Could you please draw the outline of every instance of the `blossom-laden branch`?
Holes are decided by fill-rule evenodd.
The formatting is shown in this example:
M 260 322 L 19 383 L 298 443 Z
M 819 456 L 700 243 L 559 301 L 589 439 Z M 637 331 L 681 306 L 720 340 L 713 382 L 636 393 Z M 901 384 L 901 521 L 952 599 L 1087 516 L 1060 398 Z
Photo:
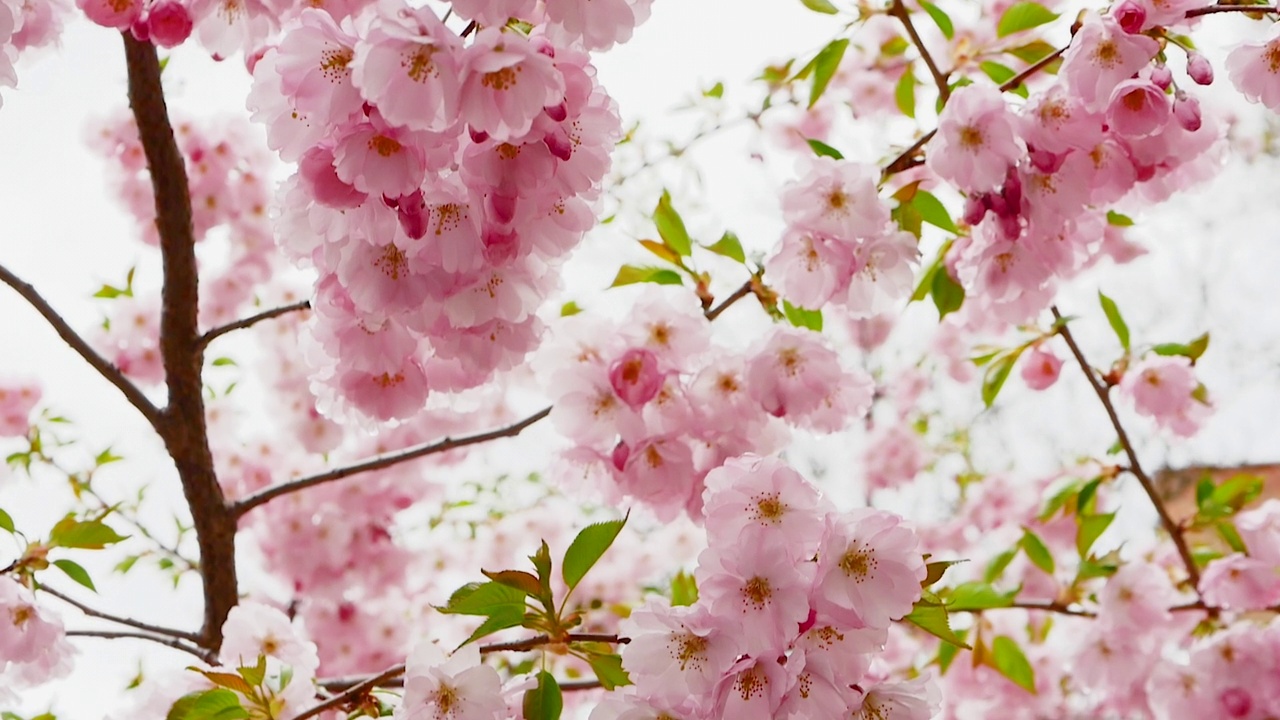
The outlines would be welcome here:
M 194 656 L 205 662 L 212 664 L 216 663 L 216 655 L 211 651 L 176 638 L 139 632 L 124 631 L 73 630 L 69 630 L 64 634 L 68 637 L 86 637 L 106 639 L 113 639 L 128 638 L 145 640 L 179 650 Z
M 130 618 L 111 614 L 94 609 L 70 597 L 43 584 L 39 584 L 39 590 L 63 601 L 78 609 L 86 615 L 142 630 L 154 634 L 191 642 L 198 642 L 202 639 L 197 634 L 155 625 Z
M 152 182 L 163 271 L 159 344 L 169 397 L 156 428 L 176 466 L 197 535 L 205 602 L 201 645 L 214 652 L 221 646 L 221 629 L 238 598 L 235 558 L 236 519 L 229 510 L 216 476 L 208 440 L 203 393 L 203 347 L 198 327 L 198 272 L 190 195 L 183 157 L 176 143 L 161 81 L 161 69 L 155 45 L 136 40 L 128 31 L 122 33 L 128 71 L 128 96 Z
M 201 347 L 205 347 L 215 339 L 223 335 L 236 330 L 247 328 L 260 322 L 298 311 L 308 310 L 312 307 L 309 299 L 270 309 L 228 324 L 211 329 L 201 335 L 198 342 Z
M 235 519 L 260 505 L 281 496 L 362 473 L 386 468 L 411 460 L 505 437 L 514 437 L 530 426 L 546 418 L 552 410 L 547 407 L 512 425 L 478 434 L 456 438 L 446 438 L 437 442 L 416 446 L 400 451 L 382 455 L 348 466 L 272 486 L 242 499 L 230 506 L 230 515 Z
M 941 102 L 945 103 L 950 95 L 950 88 L 948 82 L 948 73 L 943 73 L 940 69 L 918 33 L 910 16 L 910 12 L 906 7 L 902 0 L 894 0 L 887 13 L 896 18 L 901 22 L 913 43 L 927 66 L 937 88 Z
M 1164 528 L 1170 536 L 1187 571 L 1189 580 L 1195 591 L 1199 596 L 1200 572 L 1180 527 L 1170 514 L 1156 489 L 1155 484 L 1142 467 L 1134 447 L 1120 420 L 1110 395 L 1111 386 L 1099 376 L 1088 362 L 1057 307 L 1053 306 L 1051 311 L 1058 325 L 1058 334 L 1062 336 L 1094 392 L 1103 406 L 1118 437 L 1119 442 L 1129 461 L 1128 472 L 1136 478 L 1154 506 Z
M 0 280 L 12 288 L 46 320 L 64 342 L 74 350 L 105 379 L 117 388 L 154 428 L 159 422 L 160 410 L 116 367 L 96 352 L 37 291 L 32 285 L 24 281 L 4 266 L 0 264 Z

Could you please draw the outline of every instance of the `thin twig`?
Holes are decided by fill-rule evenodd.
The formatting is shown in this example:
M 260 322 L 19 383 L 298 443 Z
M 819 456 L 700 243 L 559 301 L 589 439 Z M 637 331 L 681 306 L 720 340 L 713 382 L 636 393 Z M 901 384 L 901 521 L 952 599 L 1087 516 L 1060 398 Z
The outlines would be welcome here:
M 42 315 L 63 341 L 73 349 L 103 377 L 117 388 L 126 398 L 147 420 L 154 427 L 158 422 L 160 411 L 119 369 L 101 356 L 62 318 L 31 284 L 25 282 L 5 267 L 0 264 L 0 280 L 11 287 Z
M 950 89 L 948 83 L 948 74 L 941 72 L 934 59 L 918 33 L 910 16 L 910 12 L 901 0 L 894 0 L 887 13 L 896 18 L 902 23 L 912 42 L 916 47 L 929 70 L 937 89 L 942 103 L 946 102 L 950 94 Z
M 308 310 L 312 307 L 309 299 L 270 309 L 234 322 L 208 330 L 199 338 L 198 342 L 201 347 L 205 347 L 215 339 L 224 334 L 237 330 L 247 328 L 259 322 L 297 311 Z
M 479 653 L 488 654 L 496 652 L 524 652 L 558 642 L 547 635 L 539 635 L 521 640 L 483 645 L 479 647 Z M 631 642 L 631 638 L 610 634 L 578 634 L 570 633 L 564 638 L 568 642 L 595 642 L 613 644 L 627 644 Z
M 94 609 L 42 583 L 38 586 L 40 591 L 53 596 L 77 608 L 86 615 L 157 634 L 198 643 L 201 637 L 194 633 L 150 624 L 145 622 L 126 617 L 115 615 Z
M 462 447 L 478 444 L 501 438 L 516 436 L 525 429 L 547 417 L 552 409 L 547 407 L 512 425 L 478 434 L 456 438 L 449 438 L 433 443 L 416 446 L 408 449 L 375 457 L 355 464 L 272 486 L 240 500 L 230 507 L 231 516 L 238 518 L 256 507 L 281 496 L 362 473 L 390 467 L 400 463 Z
M 1228 5 L 1220 4 L 1189 10 L 1184 14 L 1187 19 L 1211 14 L 1236 12 L 1243 13 L 1254 13 L 1265 14 L 1280 13 L 1280 6 L 1272 6 Z
M 380 685 L 403 674 L 406 669 L 405 664 L 399 664 L 365 680 L 322 702 L 295 717 L 294 720 L 304 720 L 318 715 L 328 710 L 342 707 Z M 326 686 L 321 681 L 320 686 Z
M 129 631 L 69 630 L 64 634 L 68 637 L 86 637 L 106 639 L 113 639 L 128 638 L 145 640 L 179 650 L 192 655 L 207 663 L 213 664 L 217 658 L 212 652 L 175 638 Z
M 163 271 L 159 344 L 169 402 L 161 412 L 156 428 L 174 462 L 192 518 L 200 554 L 204 606 L 201 646 L 216 652 L 222 643 L 221 629 L 238 598 L 235 552 L 236 525 L 217 479 L 209 443 L 204 406 L 203 353 L 198 325 L 199 277 L 189 188 L 184 159 L 176 143 L 161 80 L 161 69 L 155 45 L 137 40 L 128 31 L 122 33 L 128 72 L 128 95 L 152 184 Z
M 1015 602 L 1008 607 L 1030 610 L 1036 610 L 1074 616 L 1091 618 L 1096 617 L 1096 613 L 1092 611 L 1073 608 L 1065 604 L 1056 601 L 1050 602 Z
M 704 315 L 708 321 L 713 321 L 722 313 L 739 300 L 753 292 L 755 279 L 753 278 L 746 282 L 718 305 L 705 311 Z
M 1107 414 L 1129 462 L 1128 472 L 1137 479 L 1157 511 L 1162 525 L 1173 541 L 1195 591 L 1199 595 L 1200 572 L 1177 522 L 1172 518 L 1156 490 L 1154 483 L 1142 467 L 1134 447 L 1120 420 L 1110 396 L 1110 386 L 1100 379 L 1085 357 L 1057 307 L 1053 306 L 1050 310 L 1058 324 L 1058 334 L 1062 336 Z

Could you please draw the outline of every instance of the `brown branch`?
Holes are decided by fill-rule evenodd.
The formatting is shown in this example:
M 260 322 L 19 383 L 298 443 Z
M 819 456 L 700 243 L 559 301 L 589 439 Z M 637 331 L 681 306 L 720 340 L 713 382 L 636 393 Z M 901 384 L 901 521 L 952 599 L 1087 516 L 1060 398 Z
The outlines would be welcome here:
M 123 39 L 128 70 L 128 95 L 152 181 L 163 270 L 160 347 L 169 397 L 157 427 L 179 475 L 198 539 L 205 602 L 201 645 L 215 652 L 221 645 L 221 628 L 238 597 L 235 561 L 235 518 L 229 511 L 215 473 L 207 435 L 202 382 L 203 349 L 198 328 L 198 273 L 190 196 L 184 161 L 174 137 L 161 82 L 161 71 L 155 45 L 138 41 L 125 31 Z
M 526 652 L 550 644 L 556 643 L 556 640 L 546 635 L 539 635 L 521 640 L 483 645 L 479 647 L 479 653 L 484 654 L 499 652 Z M 568 642 L 594 642 L 614 644 L 627 644 L 631 642 L 630 638 L 609 634 L 569 633 L 564 640 Z
M 49 594 L 77 608 L 86 615 L 124 625 L 155 634 L 198 643 L 201 637 L 193 633 L 159 626 L 121 616 L 114 615 L 91 608 L 76 600 L 41 583 L 37 589 L 42 592 Z
M 201 348 L 205 347 L 215 339 L 224 334 L 237 330 L 247 328 L 257 323 L 296 311 L 307 310 L 311 308 L 310 300 L 304 300 L 295 303 L 270 309 L 231 323 L 208 330 L 199 338 L 198 343 Z
M 561 691 L 566 692 L 581 691 L 602 688 L 602 683 L 598 680 L 579 680 L 575 681 L 565 681 L 557 682 Z
M 898 19 L 904 27 L 912 42 L 916 47 L 929 70 L 939 93 L 941 102 L 945 104 L 950 94 L 950 90 L 946 73 L 942 73 L 917 31 L 910 16 L 910 12 L 901 0 L 894 0 L 887 13 Z
M 705 311 L 704 315 L 708 321 L 713 321 L 721 314 L 739 300 L 753 292 L 755 284 L 755 277 L 747 281 L 723 301 L 718 305 Z
M 159 420 L 160 411 L 119 369 L 96 352 L 52 307 L 31 284 L 25 282 L 0 264 L 0 280 L 7 284 L 29 303 L 49 324 L 64 342 L 74 350 L 105 379 L 115 386 L 154 428 Z
M 374 688 L 402 675 L 406 669 L 405 664 L 399 664 L 360 682 L 348 688 L 337 695 L 322 702 L 302 713 L 294 717 L 294 720 L 305 720 L 319 715 L 325 711 L 342 707 L 361 697 Z M 324 681 L 316 683 L 323 687 L 327 687 Z
M 194 656 L 207 663 L 214 664 L 216 660 L 216 656 L 213 652 L 175 638 L 130 631 L 69 630 L 64 634 L 68 637 L 85 637 L 107 639 L 115 639 L 126 638 L 146 640 L 185 652 Z
M 1184 16 L 1188 19 L 1211 14 L 1235 12 L 1265 14 L 1280 13 L 1280 6 L 1254 5 L 1233 5 L 1219 4 L 1190 10 L 1186 12 Z
M 1049 602 L 1028 602 L 1015 602 L 1009 607 L 1030 610 L 1035 610 L 1067 615 L 1092 618 L 1098 616 L 1095 612 L 1087 610 L 1071 608 L 1069 605 L 1055 601 Z
M 1170 515 L 1156 488 L 1155 484 L 1142 467 L 1134 447 L 1120 420 L 1110 396 L 1110 386 L 1103 381 L 1088 362 L 1057 307 L 1053 306 L 1051 311 L 1058 324 L 1058 334 L 1062 336 L 1108 416 L 1129 462 L 1128 472 L 1137 479 L 1158 513 L 1162 525 L 1173 541 L 1195 591 L 1199 595 L 1200 573 L 1180 528 Z
M 547 407 L 512 425 L 478 434 L 456 438 L 446 438 L 438 442 L 415 446 L 405 450 L 382 455 L 348 466 L 272 486 L 235 502 L 230 508 L 231 517 L 237 518 L 258 506 L 278 497 L 319 485 L 343 479 L 358 474 L 385 468 L 414 459 L 451 450 L 520 434 L 523 430 L 547 417 L 552 409 Z

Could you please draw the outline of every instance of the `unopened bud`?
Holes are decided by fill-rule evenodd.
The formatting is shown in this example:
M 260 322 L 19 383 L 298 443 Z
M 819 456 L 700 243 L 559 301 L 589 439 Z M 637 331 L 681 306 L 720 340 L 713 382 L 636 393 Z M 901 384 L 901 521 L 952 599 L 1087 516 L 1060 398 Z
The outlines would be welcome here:
M 1188 53 L 1187 72 L 1190 78 L 1199 85 L 1208 85 L 1212 83 L 1214 79 L 1214 72 L 1212 66 L 1207 58 L 1202 54 L 1195 52 Z

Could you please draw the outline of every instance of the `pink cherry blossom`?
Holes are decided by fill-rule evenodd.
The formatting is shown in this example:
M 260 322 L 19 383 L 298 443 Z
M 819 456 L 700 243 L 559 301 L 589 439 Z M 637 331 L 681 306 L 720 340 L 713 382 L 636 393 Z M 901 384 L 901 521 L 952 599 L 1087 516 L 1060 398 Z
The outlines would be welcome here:
M 659 369 L 657 356 L 647 350 L 634 348 L 629 350 L 612 363 L 609 370 L 609 380 L 616 394 L 634 410 L 653 399 L 658 393 L 663 381 L 663 374 Z
M 649 17 L 652 0 L 548 0 L 545 4 L 545 9 L 553 34 L 563 33 L 569 39 L 580 40 L 587 50 L 607 50 L 615 44 L 625 42 L 631 38 L 633 30 Z
M 145 6 L 145 0 L 77 0 L 77 6 L 94 22 L 105 27 L 122 30 L 126 30 L 137 20 L 141 17 Z
M 1235 610 L 1257 610 L 1280 604 L 1280 573 L 1274 564 L 1237 553 L 1210 562 L 1202 574 L 1200 588 L 1206 603 L 1213 607 Z
M 1169 120 L 1171 113 L 1171 104 L 1168 96 L 1161 90 L 1150 82 L 1139 79 L 1131 79 L 1120 82 L 1114 89 L 1106 112 L 1107 122 L 1111 129 L 1126 137 L 1143 137 L 1160 131 Z
M 715 685 L 740 654 L 739 643 L 727 622 L 712 615 L 703 605 L 691 607 L 670 607 L 660 600 L 650 600 L 644 606 L 633 611 L 620 628 L 632 640 L 622 651 L 623 664 L 642 696 L 669 706 L 710 694 Z
M 820 308 L 848 287 L 854 265 L 853 251 L 847 243 L 838 241 L 810 232 L 791 230 L 784 235 L 779 251 L 767 260 L 765 267 L 766 273 L 788 301 L 800 307 Z
M 224 641 L 219 656 L 223 664 L 229 666 L 254 665 L 260 655 L 272 658 L 300 672 L 314 671 L 319 663 L 316 645 L 302 637 L 286 615 L 278 609 L 258 603 L 242 602 L 232 609 L 223 628 Z
M 951 97 L 939 118 L 938 133 L 930 149 L 928 166 L 941 177 L 970 193 L 995 189 L 1005 178 L 1009 167 L 1016 164 L 1024 154 L 1014 127 L 1014 117 L 1000 92 L 988 84 L 972 84 L 958 89 Z
M 148 36 L 152 42 L 162 47 L 169 48 L 175 47 L 186 41 L 191 34 L 194 26 L 192 18 L 187 8 L 181 3 L 174 0 L 161 0 L 149 6 L 146 17 L 146 21 Z
M 816 488 L 780 460 L 747 455 L 727 461 L 708 474 L 705 481 L 704 504 L 709 541 L 714 546 L 725 548 L 741 543 L 751 544 L 752 539 L 746 536 L 770 536 L 784 539 L 783 545 L 796 561 L 808 560 L 816 552 L 821 532 L 821 521 L 829 505 L 821 498 Z
M 701 554 L 696 572 L 700 599 L 716 617 L 731 618 L 743 630 L 739 637 L 742 651 L 756 657 L 776 658 L 799 633 L 800 625 L 809 614 L 808 594 L 814 571 L 814 563 L 800 560 L 790 538 L 754 535 L 741 537 L 734 545 L 708 549 Z
M 500 694 L 501 680 L 496 670 L 481 663 L 478 645 L 470 644 L 457 650 L 447 658 L 442 650 L 432 642 L 421 640 L 410 656 L 406 666 L 404 700 L 394 713 L 397 720 L 424 720 L 447 717 L 458 720 L 495 720 L 506 711 Z
M 1280 109 L 1280 29 L 1273 29 L 1266 42 L 1258 44 L 1244 43 L 1230 52 L 1226 59 L 1226 65 L 1231 81 L 1244 96 L 1254 102 L 1260 102 L 1271 110 Z
M 66 637 L 61 621 L 38 606 L 32 592 L 7 575 L 0 575 L 0 681 L 4 681 L 4 685 L 18 689 L 42 683 L 66 675 L 71 669 L 71 658 L 74 652 Z
M 748 392 L 767 413 L 801 424 L 811 423 L 829 430 L 836 429 L 828 424 L 823 412 L 839 408 L 844 418 L 861 415 L 869 407 L 871 396 L 871 383 L 868 377 L 843 371 L 835 353 L 822 343 L 819 336 L 806 330 L 778 327 L 756 350 L 748 363 L 746 375 Z
M 461 74 L 460 64 L 462 45 L 457 35 L 444 26 L 429 8 L 412 9 L 381 6 L 371 28 L 357 44 L 352 65 L 352 78 L 355 85 L 389 122 L 415 130 L 444 131 L 457 122 Z
M 544 108 L 556 105 L 563 99 L 565 90 L 563 78 L 549 57 L 539 52 L 530 41 L 518 33 L 499 27 L 488 27 L 476 34 L 474 41 L 463 54 L 463 73 L 461 115 L 472 129 L 501 141 L 518 139 L 528 133 L 536 117 Z
M 858 509 L 842 515 L 828 515 L 819 555 L 814 597 L 816 607 L 841 621 L 855 626 L 887 627 L 890 621 L 909 613 L 914 603 L 920 596 L 920 583 L 925 577 L 924 563 L 917 549 L 918 539 L 914 532 L 903 526 L 897 516 L 870 509 Z
M 1068 87 L 1082 102 L 1085 108 L 1095 112 L 1103 110 L 1109 102 L 1115 87 L 1135 74 L 1156 56 L 1159 44 L 1152 38 L 1142 35 L 1129 35 L 1119 26 L 1113 17 L 1089 13 L 1064 55 L 1061 75 Z
M 32 380 L 7 380 L 0 383 L 0 436 L 26 437 L 30 426 L 30 414 L 40 399 L 42 394 L 40 385 Z
M 1180 435 L 1187 436 L 1194 434 L 1209 411 L 1209 406 L 1201 399 L 1197 399 L 1199 384 L 1187 358 L 1179 357 L 1165 357 L 1153 355 L 1137 363 L 1128 369 L 1120 385 L 1121 389 L 1132 398 L 1139 413 L 1152 417 L 1159 424 Z
M 784 217 L 789 225 L 800 230 L 813 232 L 850 243 L 862 238 L 878 235 L 889 220 L 889 208 L 879 197 L 876 188 L 878 171 L 867 165 L 846 161 L 838 161 L 828 157 L 808 159 L 803 167 L 801 179 L 790 183 L 783 189 L 782 204 Z
M 1021 365 L 1021 376 L 1028 387 L 1033 390 L 1044 390 L 1051 386 L 1057 381 L 1063 361 L 1054 354 L 1038 346 L 1023 354 Z

